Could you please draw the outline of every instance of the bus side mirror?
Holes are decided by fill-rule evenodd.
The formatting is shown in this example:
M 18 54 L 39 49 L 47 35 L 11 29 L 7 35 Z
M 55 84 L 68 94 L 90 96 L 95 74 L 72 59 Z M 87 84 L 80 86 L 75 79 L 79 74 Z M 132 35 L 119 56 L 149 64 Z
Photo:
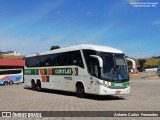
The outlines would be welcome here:
M 99 65 L 102 69 L 103 65 L 103 61 L 102 58 L 96 55 L 90 55 L 90 57 L 95 58 L 98 60 L 99 64 Z

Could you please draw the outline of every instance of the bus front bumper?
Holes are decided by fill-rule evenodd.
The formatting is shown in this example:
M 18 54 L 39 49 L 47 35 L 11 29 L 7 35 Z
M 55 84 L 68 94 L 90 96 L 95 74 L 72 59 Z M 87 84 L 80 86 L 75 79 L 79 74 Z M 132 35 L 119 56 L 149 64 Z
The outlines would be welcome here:
M 122 89 L 114 89 L 103 86 L 102 85 L 99 89 L 99 95 L 117 95 L 121 94 L 119 95 L 125 94 L 129 94 L 130 92 L 130 86 L 127 87 Z

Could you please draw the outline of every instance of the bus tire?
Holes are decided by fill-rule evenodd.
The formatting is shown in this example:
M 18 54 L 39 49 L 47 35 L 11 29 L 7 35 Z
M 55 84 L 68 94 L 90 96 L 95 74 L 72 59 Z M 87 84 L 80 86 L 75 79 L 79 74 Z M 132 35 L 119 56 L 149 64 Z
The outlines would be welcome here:
M 6 82 L 5 80 L 3 83 L 4 86 L 7 86 L 8 84 L 7 80 Z
M 37 83 L 36 88 L 38 92 L 41 92 L 42 91 L 41 84 L 41 83 L 38 79 Z
M 13 85 L 13 81 L 11 79 L 9 82 L 9 85 Z
M 84 87 L 82 83 L 77 83 L 76 88 L 76 93 L 77 97 L 82 98 L 84 98 L 85 94 Z
M 36 90 L 36 85 L 34 80 L 31 81 L 31 86 L 32 90 L 36 91 L 34 90 Z

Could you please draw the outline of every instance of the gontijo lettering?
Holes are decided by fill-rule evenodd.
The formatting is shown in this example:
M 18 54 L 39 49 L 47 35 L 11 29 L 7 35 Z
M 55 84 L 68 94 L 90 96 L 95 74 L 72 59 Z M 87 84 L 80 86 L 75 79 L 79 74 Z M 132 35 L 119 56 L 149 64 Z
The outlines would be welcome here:
M 71 69 L 56 69 L 55 72 L 55 74 L 71 74 L 72 73 Z
M 50 68 L 36 69 L 26 69 L 25 71 L 25 75 L 70 75 L 75 76 L 76 75 L 77 77 L 78 73 L 78 67 L 72 67 L 68 68 Z

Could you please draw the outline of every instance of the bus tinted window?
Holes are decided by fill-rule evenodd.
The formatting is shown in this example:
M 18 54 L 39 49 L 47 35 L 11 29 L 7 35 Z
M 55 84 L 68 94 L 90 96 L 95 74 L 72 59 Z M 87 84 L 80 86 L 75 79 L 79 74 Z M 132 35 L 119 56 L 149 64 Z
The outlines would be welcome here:
M 25 59 L 25 63 L 26 67 L 40 67 L 55 66 L 61 66 L 76 65 L 81 67 L 84 68 L 84 67 L 80 51 L 70 51 L 72 52 L 68 52 L 60 53 L 52 54 L 40 56 L 29 57 Z
M 21 73 L 21 70 L 7 70 L 5 71 L 0 71 L 0 75 L 13 74 L 17 74 Z
M 90 57 L 91 59 L 90 55 L 96 55 L 96 51 L 90 50 L 83 50 L 83 52 L 85 60 L 87 67 L 87 68 L 89 72 L 90 73 L 91 73 L 90 68 L 91 68 L 90 63 Z

